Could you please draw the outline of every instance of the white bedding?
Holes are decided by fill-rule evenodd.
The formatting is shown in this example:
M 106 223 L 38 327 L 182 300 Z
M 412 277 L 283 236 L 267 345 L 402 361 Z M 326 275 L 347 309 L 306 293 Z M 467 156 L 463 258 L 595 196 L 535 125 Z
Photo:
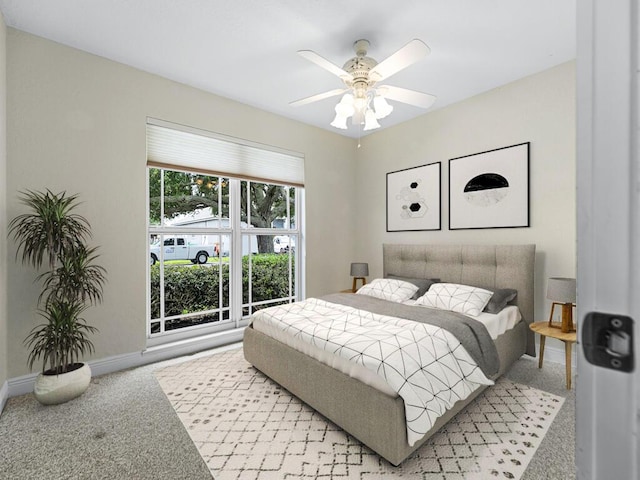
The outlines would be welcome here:
M 304 301 L 265 309 L 255 313 L 251 320 L 254 328 L 342 372 L 367 383 L 392 396 L 399 395 L 405 400 L 408 440 L 411 446 L 429 430 L 437 418 L 457 401 L 465 398 L 481 385 L 489 385 L 494 383 L 485 376 L 456 338 L 446 330 L 426 324 L 376 314 L 312 298 Z M 438 359 L 429 363 L 429 370 L 419 363 L 418 359 Z
M 513 328 L 522 318 L 519 310 L 517 306 L 507 306 L 498 314 L 481 313 L 478 317 L 472 317 L 484 324 L 493 340 L 497 339 L 500 335 Z
M 303 341 L 268 323 L 261 321 L 261 317 L 257 316 L 252 322 L 255 329 L 315 359 L 390 396 L 397 396 L 395 392 L 382 377 L 358 364 L 348 360 Z M 499 335 L 514 327 L 521 319 L 520 310 L 515 306 L 508 306 L 498 314 L 483 313 L 478 317 L 473 317 L 484 324 L 493 340 L 497 339 Z M 404 304 L 411 305 L 415 302 L 411 300 Z
M 510 305 L 497 314 L 492 314 L 484 312 L 477 316 L 470 317 L 484 324 L 492 339 L 496 340 L 498 336 L 513 328 L 522 318 L 519 310 L 517 306 Z M 414 305 L 421 308 L 429 308 L 422 305 L 416 305 L 415 300 L 408 300 L 402 304 L 413 306 Z

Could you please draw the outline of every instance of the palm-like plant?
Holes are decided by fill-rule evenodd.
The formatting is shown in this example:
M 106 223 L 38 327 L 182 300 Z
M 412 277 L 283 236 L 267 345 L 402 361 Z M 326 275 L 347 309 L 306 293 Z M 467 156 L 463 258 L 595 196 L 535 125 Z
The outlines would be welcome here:
M 9 225 L 10 232 L 18 243 L 18 251 L 16 255 L 22 250 L 22 262 L 31 264 L 36 268 L 40 268 L 46 255 L 48 259 L 50 270 L 54 269 L 57 261 L 65 250 L 72 250 L 78 243 L 82 243 L 91 236 L 89 223 L 85 218 L 77 214 L 71 213 L 78 204 L 77 195 L 67 196 L 65 192 L 54 194 L 47 189 L 46 193 L 29 191 L 23 192 L 21 201 L 30 208 L 32 212 L 20 215 L 13 219 Z
M 78 365 L 77 361 L 81 355 L 93 352 L 93 343 L 88 339 L 86 334 L 98 332 L 96 328 L 88 325 L 79 316 L 87 307 L 81 303 L 55 299 L 47 305 L 46 309 L 39 313 L 48 321 L 34 328 L 24 342 L 31 350 L 28 359 L 28 365 L 31 370 L 37 358 L 42 358 L 42 370 L 55 374 L 65 373 Z
M 96 252 L 98 248 L 88 248 L 81 244 L 77 244 L 73 249 L 72 254 L 61 255 L 54 269 L 40 275 L 37 280 L 44 279 L 42 291 L 39 298 L 39 303 L 46 296 L 44 303 L 46 305 L 60 298 L 71 299 L 83 303 L 96 304 L 102 301 L 102 286 L 105 280 L 105 268 L 92 264 L 98 256 Z
M 89 221 L 73 211 L 78 206 L 77 195 L 67 196 L 65 192 L 55 194 L 48 190 L 44 193 L 28 191 L 22 193 L 21 201 L 29 208 L 30 212 L 18 216 L 9 223 L 9 231 L 18 245 L 16 259 L 21 255 L 22 264 L 28 264 L 40 269 L 46 259 L 49 269 L 36 278 L 43 281 L 43 288 L 38 300 L 41 314 L 48 322 L 35 327 L 24 342 L 31 350 L 28 360 L 30 369 L 39 357 L 43 360 L 43 373 L 58 374 L 73 370 L 79 357 L 93 351 L 93 345 L 86 334 L 97 332 L 97 328 L 87 325 L 80 316 L 88 306 L 101 302 L 106 272 L 104 268 L 93 263 L 98 256 L 95 248 L 88 248 L 85 243 L 91 234 Z

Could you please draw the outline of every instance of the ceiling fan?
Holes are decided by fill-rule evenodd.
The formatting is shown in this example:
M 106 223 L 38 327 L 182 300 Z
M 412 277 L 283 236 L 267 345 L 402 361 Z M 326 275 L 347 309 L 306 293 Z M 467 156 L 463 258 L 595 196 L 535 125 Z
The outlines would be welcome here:
M 356 41 L 353 46 L 356 56 L 348 60 L 341 68 L 311 50 L 299 50 L 297 54 L 339 77 L 347 88 L 339 88 L 291 102 L 291 106 L 300 106 L 328 98 L 344 94 L 342 98 L 335 108 L 336 115 L 331 124 L 334 128 L 347 129 L 347 120 L 350 116 L 352 125 L 364 126 L 363 130 L 370 130 L 381 127 L 377 120 L 385 117 L 391 113 L 394 108 L 385 100 L 388 99 L 428 109 L 437 98 L 433 95 L 389 85 L 377 84 L 430 54 L 430 48 L 419 39 L 413 39 L 386 59 L 379 63 L 374 59 L 366 55 L 370 45 L 369 41 L 362 39 Z

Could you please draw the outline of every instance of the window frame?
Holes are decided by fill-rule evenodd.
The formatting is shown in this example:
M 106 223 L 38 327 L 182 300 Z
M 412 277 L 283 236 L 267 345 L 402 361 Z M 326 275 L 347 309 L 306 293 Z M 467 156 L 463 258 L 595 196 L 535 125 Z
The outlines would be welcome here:
M 178 169 L 173 165 L 147 165 L 146 184 L 147 241 L 146 284 L 146 328 L 147 348 L 189 338 L 196 338 L 209 334 L 247 326 L 251 316 L 242 314 L 247 306 L 251 314 L 254 306 L 285 301 L 290 303 L 304 299 L 304 242 L 303 229 L 304 187 L 296 185 L 285 185 L 277 182 L 249 180 L 228 175 L 219 175 L 229 181 L 229 228 L 211 227 L 164 226 L 165 219 L 164 208 L 164 174 L 161 175 L 160 225 L 152 225 L 150 221 L 150 169 L 170 170 L 199 175 L 210 175 L 186 167 Z M 151 256 L 149 238 L 153 235 L 158 235 L 163 243 L 166 235 L 195 235 L 226 235 L 230 236 L 229 267 L 229 305 L 217 309 L 170 316 L 164 316 L 165 293 L 164 288 L 164 249 L 160 248 L 160 298 L 161 306 L 159 319 L 151 319 L 151 269 L 148 260 Z M 242 242 L 245 235 L 249 235 L 249 243 L 251 247 L 251 236 L 262 235 L 287 236 L 295 239 L 295 249 L 289 249 L 289 297 L 253 302 L 250 295 L 248 304 L 243 303 L 242 264 Z M 295 228 L 268 228 L 242 227 L 241 214 L 241 185 L 244 181 L 287 187 L 288 196 L 294 190 Z M 166 321 L 217 312 L 222 316 L 224 311 L 229 311 L 228 319 L 220 319 L 215 322 L 191 326 L 165 331 L 163 327 Z M 157 321 L 161 321 L 161 332 L 151 334 L 151 325 Z M 249 289 L 251 285 L 251 262 L 253 253 L 249 247 Z M 287 201 L 287 218 L 290 218 L 290 205 Z M 222 298 L 222 285 L 220 281 L 220 287 L 219 298 Z M 217 260 L 222 264 L 222 255 Z M 227 219 L 221 215 L 220 220 Z

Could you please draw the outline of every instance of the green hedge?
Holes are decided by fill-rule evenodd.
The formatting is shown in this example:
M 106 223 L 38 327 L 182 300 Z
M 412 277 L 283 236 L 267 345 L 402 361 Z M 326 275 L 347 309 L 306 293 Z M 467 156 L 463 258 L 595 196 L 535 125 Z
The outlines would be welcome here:
M 165 265 L 165 317 L 219 308 L 220 302 L 219 295 L 220 265 L 215 264 L 188 266 L 173 266 Z M 260 254 L 252 256 L 252 282 L 251 301 L 256 302 L 289 296 L 289 255 Z M 160 271 L 159 264 L 151 265 L 151 318 L 155 319 L 160 317 Z M 222 264 L 223 306 L 229 306 L 229 264 Z M 249 303 L 248 290 L 248 256 L 244 256 L 243 261 L 243 303 Z

